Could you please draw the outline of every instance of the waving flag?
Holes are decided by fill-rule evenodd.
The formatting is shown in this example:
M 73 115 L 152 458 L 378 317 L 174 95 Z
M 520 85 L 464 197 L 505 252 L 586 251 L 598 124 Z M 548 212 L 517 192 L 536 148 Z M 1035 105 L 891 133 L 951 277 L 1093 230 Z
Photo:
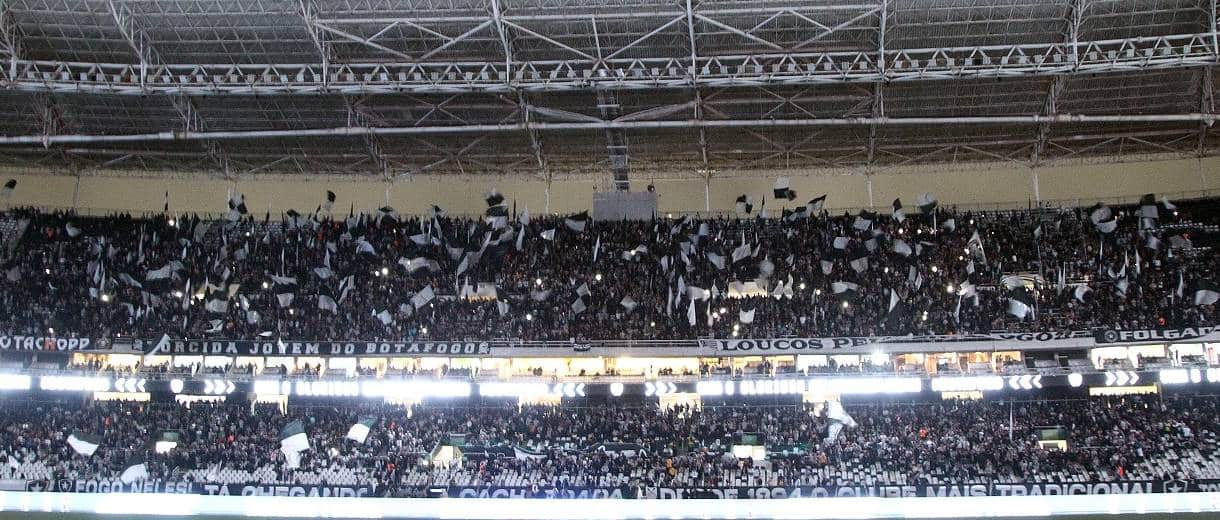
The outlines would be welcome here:
M 585 231 L 589 218 L 588 211 L 582 211 L 582 212 L 565 219 L 564 223 L 567 228 L 578 233 Z
M 790 178 L 786 177 L 779 177 L 774 184 L 773 191 L 774 196 L 777 200 L 780 199 L 795 200 L 797 193 L 790 188 Z
M 14 179 L 9 179 L 3 186 L 0 190 L 0 197 L 6 200 L 10 200 L 14 192 L 18 182 Z
M 825 444 L 829 445 L 834 443 L 844 428 L 854 428 L 858 425 L 854 420 L 844 409 L 840 401 L 826 401 L 824 413 L 829 420 L 828 432 Z
M 67 438 L 67 444 L 77 453 L 86 457 L 91 456 L 95 453 L 99 446 L 101 441 L 100 437 L 79 432 L 74 432 Z
M 147 480 L 149 477 L 147 466 L 143 457 L 139 456 L 134 456 L 127 462 L 127 466 L 120 475 L 119 480 L 125 484 L 131 484 L 135 482 Z
M 754 202 L 751 196 L 743 194 L 736 199 L 735 206 L 736 212 L 740 215 L 750 215 L 753 211 Z
M 360 418 L 358 422 L 352 425 L 347 432 L 346 438 L 362 444 L 365 442 L 372 428 L 377 422 L 377 418 L 370 416 L 365 416 Z

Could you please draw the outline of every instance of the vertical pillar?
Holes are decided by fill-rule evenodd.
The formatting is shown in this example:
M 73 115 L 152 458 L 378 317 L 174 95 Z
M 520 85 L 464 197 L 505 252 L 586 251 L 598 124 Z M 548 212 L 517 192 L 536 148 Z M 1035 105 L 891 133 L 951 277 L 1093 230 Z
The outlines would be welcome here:
M 1038 169 L 1039 168 L 1033 167 L 1030 168 L 1031 176 L 1031 180 L 1034 202 L 1040 205 L 1041 201 L 1040 190 L 1040 185 Z
M 80 189 L 81 177 L 78 173 L 75 177 L 74 189 L 72 197 L 71 207 L 74 209 L 78 209 L 79 191 Z
M 546 178 L 544 194 L 545 194 L 545 203 L 544 214 L 549 214 L 551 211 L 550 206 L 551 208 L 551 201 L 550 192 L 552 179 L 549 173 Z
M 1199 176 L 1200 184 L 1200 191 L 1207 192 L 1209 189 L 1206 178 L 1204 162 L 1203 158 L 1201 156 L 1196 158 L 1196 168 Z M 1203 195 L 1205 196 L 1208 194 L 1204 193 Z
M 868 201 L 868 206 L 871 208 L 875 208 L 873 189 L 872 173 L 865 173 Z
M 711 173 L 708 169 L 704 171 L 705 189 L 705 211 L 710 212 L 710 183 Z

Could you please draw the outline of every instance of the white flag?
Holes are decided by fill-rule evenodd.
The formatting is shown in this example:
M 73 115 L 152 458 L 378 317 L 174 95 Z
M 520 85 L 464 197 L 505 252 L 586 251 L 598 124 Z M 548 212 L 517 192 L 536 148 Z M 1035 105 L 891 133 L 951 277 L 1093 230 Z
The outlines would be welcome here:
M 121 473 L 119 480 L 125 484 L 131 484 L 138 481 L 146 480 L 149 476 L 146 464 L 142 462 L 128 467 Z
M 629 296 L 624 296 L 620 303 L 624 307 L 630 312 L 634 310 L 639 304 Z
M 430 284 L 411 298 L 412 304 L 418 309 L 429 303 L 435 296 L 434 290 Z
M 92 456 L 96 451 L 100 444 L 100 440 L 90 436 L 73 433 L 68 437 L 67 442 L 72 449 L 77 453 L 86 456 Z

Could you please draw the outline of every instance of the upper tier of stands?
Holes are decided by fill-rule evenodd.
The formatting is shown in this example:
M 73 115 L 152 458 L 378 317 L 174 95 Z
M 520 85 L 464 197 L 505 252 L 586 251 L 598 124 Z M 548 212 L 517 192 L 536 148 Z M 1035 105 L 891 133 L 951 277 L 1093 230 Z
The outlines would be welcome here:
M 600 222 L 577 216 L 506 217 L 503 229 L 480 219 L 398 216 L 387 211 L 361 216 L 328 215 L 205 221 L 183 215 L 88 217 L 17 210 L 1 219 L 8 243 L 0 307 L 0 328 L 14 334 L 56 335 L 227 338 L 281 337 L 301 340 L 520 339 L 535 340 L 684 339 L 714 337 L 846 336 L 1010 331 L 1156 328 L 1215 324 L 1215 307 L 1196 304 L 1196 290 L 1209 288 L 1218 263 L 1211 245 L 1216 231 L 1215 200 L 1180 202 L 1174 210 L 1157 203 L 1158 219 L 1142 219 L 1140 207 L 962 213 L 943 208 L 899 220 L 888 214 L 786 216 L 778 219 L 670 219 Z M 1013 300 L 1021 301 L 1030 312 L 1010 313 Z

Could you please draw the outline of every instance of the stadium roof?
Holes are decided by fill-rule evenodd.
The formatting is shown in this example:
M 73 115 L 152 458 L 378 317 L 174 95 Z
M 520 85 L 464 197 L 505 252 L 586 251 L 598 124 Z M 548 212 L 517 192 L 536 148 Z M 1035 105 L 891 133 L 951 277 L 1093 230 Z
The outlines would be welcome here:
M 6 162 L 62 168 L 78 173 L 105 168 L 220 172 L 233 176 L 256 172 L 361 173 L 377 176 L 460 173 L 585 175 L 601 178 L 787 168 L 878 168 L 917 163 L 996 161 L 1027 165 L 1065 158 L 1131 154 L 1207 155 L 1217 143 L 1212 131 L 1217 37 L 1215 0 L 888 0 L 854 3 L 804 0 L 9 0 L 0 3 L 0 155 Z

